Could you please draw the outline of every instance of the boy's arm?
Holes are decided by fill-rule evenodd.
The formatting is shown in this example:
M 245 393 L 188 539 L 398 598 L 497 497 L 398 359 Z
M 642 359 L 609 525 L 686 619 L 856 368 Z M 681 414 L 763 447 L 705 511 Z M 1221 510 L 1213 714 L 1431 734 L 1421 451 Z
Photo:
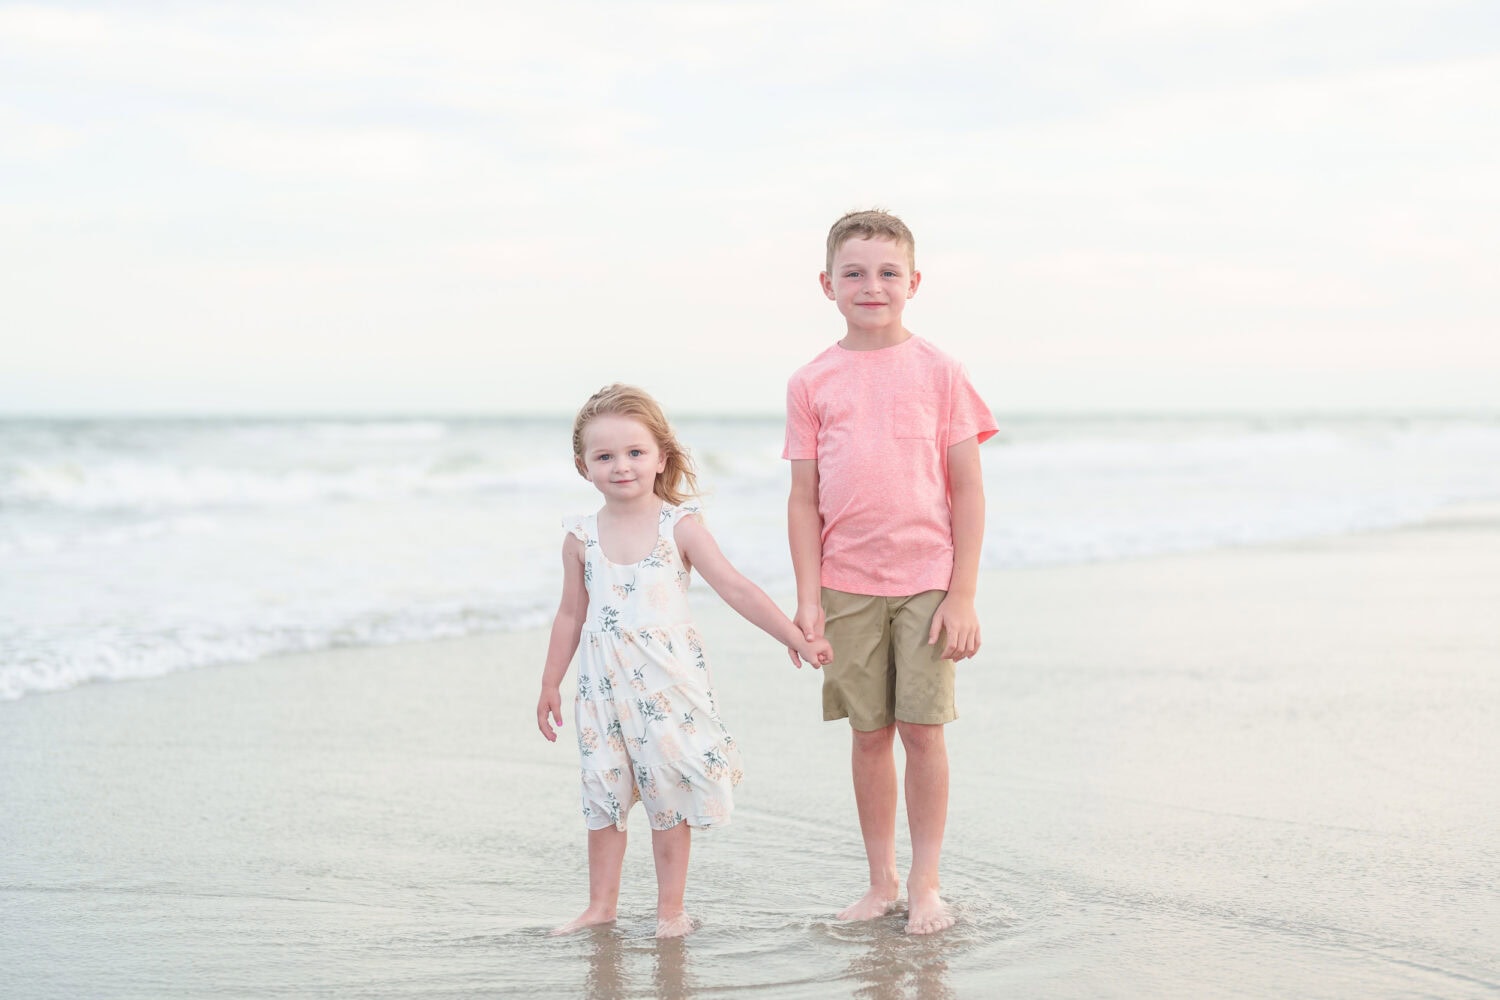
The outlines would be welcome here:
M 690 564 L 727 604 L 744 618 L 778 640 L 792 651 L 791 661 L 800 668 L 799 655 L 816 668 L 831 661 L 831 654 L 827 642 L 822 640 L 808 640 L 763 590 L 738 571 L 723 554 L 709 531 L 695 517 L 685 517 L 677 523 L 674 534 L 680 550 Z
M 537 707 L 537 718 L 539 729 L 544 737 L 555 742 L 557 737 L 553 721 L 559 729 L 562 724 L 560 686 L 580 642 L 582 626 L 587 617 L 588 594 L 583 572 L 584 553 L 582 544 L 576 536 L 567 534 L 563 546 L 564 581 L 561 601 L 552 628 L 541 684 L 541 691 Z
M 953 570 L 947 595 L 934 614 L 928 644 L 937 643 L 940 631 L 947 629 L 947 638 L 942 655 L 945 659 L 960 660 L 974 656 L 980 645 L 980 630 L 975 604 L 978 570 L 984 530 L 985 504 L 978 436 L 950 446 L 948 452 L 951 515 L 954 550 Z
M 797 589 L 797 608 L 793 621 L 809 641 L 822 637 L 825 628 L 824 614 L 821 604 L 821 549 L 822 523 L 818 508 L 818 469 L 816 459 L 791 460 L 792 481 L 788 504 L 788 525 L 789 541 Z

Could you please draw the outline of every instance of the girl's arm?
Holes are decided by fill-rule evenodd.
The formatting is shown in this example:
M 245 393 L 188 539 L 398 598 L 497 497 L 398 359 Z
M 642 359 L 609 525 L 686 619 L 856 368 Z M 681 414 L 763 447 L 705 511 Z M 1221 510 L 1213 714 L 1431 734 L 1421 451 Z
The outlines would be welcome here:
M 825 626 L 824 613 L 821 604 L 821 551 L 822 523 L 818 508 L 818 471 L 816 459 L 791 461 L 792 483 L 788 503 L 788 535 L 797 588 L 797 608 L 793 621 L 809 640 L 822 638 Z
M 831 646 L 821 636 L 809 641 L 801 629 L 793 623 L 761 589 L 735 569 L 721 551 L 710 533 L 696 517 L 685 517 L 678 521 L 674 535 L 679 549 L 691 565 L 736 612 L 795 652 L 791 659 L 800 668 L 799 655 L 815 668 L 832 661 Z
M 558 736 L 552 722 L 560 729 L 562 725 L 560 686 L 580 642 L 582 626 L 587 617 L 588 595 L 584 579 L 584 554 L 582 542 L 570 532 L 565 538 L 562 549 L 564 572 L 562 596 L 553 625 L 541 683 L 541 692 L 537 706 L 538 728 L 547 740 L 555 742 Z

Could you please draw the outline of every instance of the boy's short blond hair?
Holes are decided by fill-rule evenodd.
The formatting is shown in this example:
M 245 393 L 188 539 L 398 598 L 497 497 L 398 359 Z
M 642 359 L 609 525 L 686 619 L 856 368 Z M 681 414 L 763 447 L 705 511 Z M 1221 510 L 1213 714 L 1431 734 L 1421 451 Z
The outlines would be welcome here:
M 915 272 L 915 240 L 909 228 L 896 216 L 881 208 L 848 212 L 835 222 L 828 233 L 825 267 L 825 273 L 832 273 L 834 256 L 840 247 L 850 239 L 881 239 L 890 240 L 907 249 L 909 268 Z

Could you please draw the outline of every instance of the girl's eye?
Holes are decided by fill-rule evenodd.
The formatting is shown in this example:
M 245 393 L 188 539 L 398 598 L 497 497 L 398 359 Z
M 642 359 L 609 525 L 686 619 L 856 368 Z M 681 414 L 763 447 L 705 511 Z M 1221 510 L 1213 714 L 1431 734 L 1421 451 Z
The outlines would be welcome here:
M 640 449 L 632 449 L 631 453 L 631 457 L 640 457 L 643 455 L 643 451 Z
M 611 457 L 608 453 L 601 453 L 596 456 L 596 460 L 602 462 L 609 461 Z

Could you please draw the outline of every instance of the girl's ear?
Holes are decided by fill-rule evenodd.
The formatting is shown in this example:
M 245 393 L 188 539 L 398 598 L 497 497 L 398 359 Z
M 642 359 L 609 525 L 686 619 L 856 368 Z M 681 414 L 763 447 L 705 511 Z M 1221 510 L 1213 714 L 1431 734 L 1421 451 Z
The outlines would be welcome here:
M 588 478 L 586 467 L 581 456 L 575 454 L 574 459 L 576 469 L 582 478 Z

